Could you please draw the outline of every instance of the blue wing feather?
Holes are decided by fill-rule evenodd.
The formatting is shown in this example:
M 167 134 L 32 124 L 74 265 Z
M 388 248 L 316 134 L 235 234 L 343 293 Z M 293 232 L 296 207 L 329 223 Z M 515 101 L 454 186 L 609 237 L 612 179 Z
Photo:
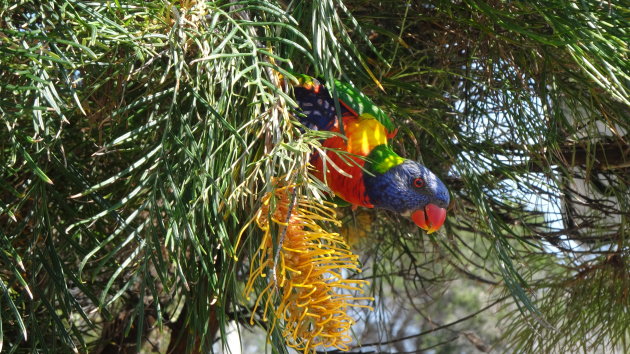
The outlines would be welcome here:
M 336 123 L 338 118 L 334 101 L 327 88 L 316 79 L 312 79 L 310 82 L 294 87 L 294 95 L 299 107 L 298 118 L 302 124 L 313 130 L 326 131 L 332 130 Z M 341 112 L 341 116 L 350 111 L 340 104 Z

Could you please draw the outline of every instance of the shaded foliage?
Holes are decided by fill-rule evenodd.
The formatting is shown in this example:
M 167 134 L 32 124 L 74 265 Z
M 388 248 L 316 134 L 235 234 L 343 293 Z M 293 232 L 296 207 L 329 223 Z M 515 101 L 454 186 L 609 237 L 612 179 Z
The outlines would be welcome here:
M 392 146 L 405 157 L 421 160 L 447 182 L 453 199 L 444 231 L 428 237 L 408 222 L 386 212 L 369 210 L 367 242 L 359 242 L 364 269 L 361 277 L 372 280 L 376 311 L 354 315 L 383 334 L 367 349 L 391 350 L 390 316 L 377 299 L 396 293 L 401 300 L 423 292 L 427 299 L 405 308 L 427 322 L 424 311 L 451 280 L 464 277 L 490 289 L 504 310 L 504 344 L 520 351 L 628 348 L 628 321 L 629 117 L 628 5 L 626 1 L 593 2 L 409 1 L 264 1 L 88 2 L 65 0 L 42 2 L 34 0 L 0 4 L 0 243 L 0 306 L 2 346 L 17 351 L 106 351 L 112 341 L 125 350 L 138 350 L 151 330 L 169 330 L 172 348 L 209 349 L 218 333 L 223 340 L 229 320 L 247 323 L 252 306 L 242 294 L 249 262 L 262 236 L 255 228 L 244 228 L 278 176 L 306 182 L 308 156 L 325 133 L 299 130 L 291 114 L 291 91 L 277 75 L 291 76 L 284 69 L 352 82 L 390 114 L 401 129 Z M 309 198 L 325 198 L 326 187 L 312 182 L 300 191 Z M 271 346 L 283 352 L 281 330 L 270 332 Z M 474 335 L 460 327 L 456 335 L 483 349 Z M 342 209 L 347 226 L 354 222 L 354 211 Z

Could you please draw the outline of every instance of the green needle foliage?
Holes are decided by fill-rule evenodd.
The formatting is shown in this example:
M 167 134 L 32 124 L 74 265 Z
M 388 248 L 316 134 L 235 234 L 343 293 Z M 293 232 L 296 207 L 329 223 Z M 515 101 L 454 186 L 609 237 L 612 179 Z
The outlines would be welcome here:
M 11 352 L 78 352 L 139 351 L 152 333 L 171 338 L 162 351 L 210 351 L 217 337 L 225 343 L 230 320 L 248 327 L 253 305 L 243 294 L 250 260 L 260 243 L 260 231 L 248 225 L 263 196 L 279 183 L 307 181 L 309 155 L 327 133 L 300 130 L 292 114 L 291 71 L 351 82 L 391 115 L 400 130 L 392 145 L 404 157 L 420 160 L 445 180 L 453 200 L 444 230 L 428 237 L 411 223 L 387 212 L 370 210 L 366 236 L 355 246 L 365 265 L 361 276 L 372 281 L 375 311 L 357 313 L 356 350 L 396 351 L 469 346 L 537 352 L 629 350 L 630 226 L 630 113 L 629 3 L 625 1 L 399 1 L 335 0 L 307 1 L 133 1 L 23 0 L 0 3 L 0 347 Z M 446 317 L 438 298 L 448 298 L 463 279 L 492 298 L 458 320 Z M 489 316 L 487 308 L 501 308 L 500 340 L 466 326 L 471 317 Z M 396 332 L 393 295 L 413 317 L 408 332 Z M 325 185 L 311 182 L 299 192 L 316 199 L 327 198 Z M 357 215 L 348 208 L 339 208 L 349 231 L 357 233 Z M 269 333 L 272 350 L 286 352 L 280 328 Z M 270 329 L 256 313 L 255 326 Z

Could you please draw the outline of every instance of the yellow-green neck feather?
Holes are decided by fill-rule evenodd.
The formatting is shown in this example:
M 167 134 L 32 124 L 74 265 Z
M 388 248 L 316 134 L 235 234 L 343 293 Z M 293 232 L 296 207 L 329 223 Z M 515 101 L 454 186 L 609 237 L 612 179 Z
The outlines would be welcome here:
M 405 160 L 405 159 L 396 154 L 389 146 L 383 144 L 375 147 L 368 156 L 368 161 L 365 166 L 368 171 L 375 174 L 382 174 L 386 172 L 391 168 L 398 165 L 402 164 Z

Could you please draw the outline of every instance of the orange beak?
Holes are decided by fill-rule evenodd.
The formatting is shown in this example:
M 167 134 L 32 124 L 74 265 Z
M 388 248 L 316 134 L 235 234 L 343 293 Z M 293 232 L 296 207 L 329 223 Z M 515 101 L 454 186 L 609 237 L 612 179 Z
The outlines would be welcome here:
M 426 234 L 430 234 L 438 230 L 443 224 L 446 218 L 446 209 L 437 206 L 433 204 L 429 204 L 422 210 L 418 210 L 413 213 L 411 217 L 414 222 L 421 228 L 428 232 Z

